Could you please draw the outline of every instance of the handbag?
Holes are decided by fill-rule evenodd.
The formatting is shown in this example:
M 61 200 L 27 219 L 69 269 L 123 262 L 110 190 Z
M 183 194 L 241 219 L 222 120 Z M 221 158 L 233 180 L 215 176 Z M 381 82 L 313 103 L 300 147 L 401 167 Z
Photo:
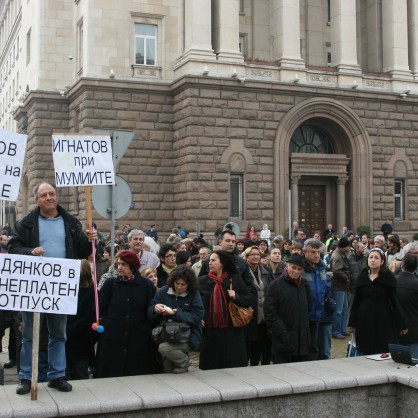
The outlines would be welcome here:
M 172 343 L 184 343 L 188 342 L 191 334 L 191 327 L 189 324 L 182 322 L 176 322 L 171 319 L 168 319 L 152 329 L 151 337 L 153 342 L 159 345 L 160 344 L 165 342 Z
M 249 324 L 253 316 L 254 312 L 253 308 L 251 306 L 247 307 L 243 307 L 236 305 L 231 299 L 228 305 L 228 308 L 231 319 L 233 327 L 243 327 Z M 231 278 L 230 290 L 232 290 L 232 280 Z

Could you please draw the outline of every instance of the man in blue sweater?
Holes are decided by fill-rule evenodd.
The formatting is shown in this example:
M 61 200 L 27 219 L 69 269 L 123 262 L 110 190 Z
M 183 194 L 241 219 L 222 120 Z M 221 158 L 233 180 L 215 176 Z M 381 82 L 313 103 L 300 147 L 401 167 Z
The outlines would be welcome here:
M 78 259 L 87 258 L 91 252 L 90 240 L 97 240 L 97 232 L 94 230 L 84 233 L 80 222 L 59 205 L 55 189 L 51 184 L 43 182 L 35 188 L 35 200 L 37 207 L 21 220 L 17 222 L 8 246 L 9 253 L 16 254 L 59 258 Z M 48 379 L 48 386 L 63 392 L 68 392 L 72 390 L 72 386 L 65 380 L 66 358 L 65 352 L 66 330 L 66 315 L 47 313 L 46 317 L 49 331 L 48 348 L 48 360 L 49 364 Z M 17 394 L 28 394 L 31 388 L 32 366 L 33 312 L 22 312 L 23 327 L 19 377 L 20 383 L 16 390 Z

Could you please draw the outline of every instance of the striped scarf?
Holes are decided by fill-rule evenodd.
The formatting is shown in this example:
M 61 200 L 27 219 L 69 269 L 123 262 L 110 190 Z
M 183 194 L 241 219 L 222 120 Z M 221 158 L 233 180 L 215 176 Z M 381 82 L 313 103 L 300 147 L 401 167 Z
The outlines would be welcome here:
M 224 281 L 228 276 L 228 272 L 224 272 L 220 277 L 209 271 L 208 277 L 214 285 L 214 288 L 212 292 L 210 297 L 209 310 L 209 322 L 208 326 L 211 328 L 228 328 L 228 307 L 226 297 L 222 286 Z

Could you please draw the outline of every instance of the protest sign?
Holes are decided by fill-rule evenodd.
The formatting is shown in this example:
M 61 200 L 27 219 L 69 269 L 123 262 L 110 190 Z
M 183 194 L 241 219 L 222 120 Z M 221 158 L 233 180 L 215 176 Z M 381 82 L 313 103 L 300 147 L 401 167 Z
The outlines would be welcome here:
M 77 260 L 43 257 L 39 257 L 9 254 L 0 255 L 0 309 L 18 311 L 76 315 L 79 286 L 80 268 L 81 261 Z
M 114 172 L 110 137 L 105 135 L 89 135 L 57 134 L 52 136 L 52 144 L 53 158 L 55 170 L 55 182 L 57 187 L 75 186 L 114 185 Z
M 20 134 L 4 131 L 0 131 L 0 200 L 13 201 L 17 200 L 19 191 L 22 171 L 27 141 L 27 135 Z

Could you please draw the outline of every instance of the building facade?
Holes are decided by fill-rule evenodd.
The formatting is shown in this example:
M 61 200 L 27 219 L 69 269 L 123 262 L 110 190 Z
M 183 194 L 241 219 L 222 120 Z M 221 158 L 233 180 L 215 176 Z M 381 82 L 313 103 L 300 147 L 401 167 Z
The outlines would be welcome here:
M 166 232 L 179 223 L 185 228 L 194 231 L 197 221 L 203 231 L 214 231 L 219 224 L 234 219 L 244 230 L 252 223 L 259 229 L 266 222 L 275 233 L 284 233 L 294 219 L 311 231 L 324 229 L 328 223 L 353 229 L 363 225 L 377 232 L 386 218 L 392 220 L 395 232 L 410 237 L 418 228 L 418 149 L 417 78 L 418 54 L 418 0 L 134 0 L 116 3 L 108 0 L 2 0 L 0 13 L 1 128 L 29 134 L 24 177 L 16 212 L 23 213 L 30 207 L 32 187 L 41 180 L 54 178 L 51 149 L 52 133 L 90 133 L 98 130 L 132 132 L 135 136 L 116 173 L 129 182 L 135 204 L 123 219 L 143 229 L 156 222 Z M 85 205 L 82 189 L 60 189 L 61 200 L 83 219 Z

